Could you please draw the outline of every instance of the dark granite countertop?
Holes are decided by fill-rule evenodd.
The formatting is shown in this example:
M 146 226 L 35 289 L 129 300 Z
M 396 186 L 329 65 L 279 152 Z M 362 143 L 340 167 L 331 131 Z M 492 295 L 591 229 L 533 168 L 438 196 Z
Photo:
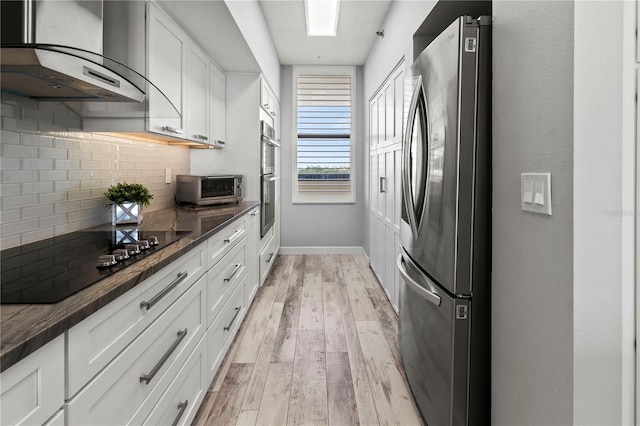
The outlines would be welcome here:
M 191 234 L 124 269 L 54 304 L 16 304 L 0 306 L 0 371 L 4 371 L 98 310 L 140 283 L 225 227 L 233 221 L 258 206 L 260 202 L 244 201 L 236 205 L 227 205 L 205 208 L 173 207 L 146 213 L 140 229 L 161 229 L 171 231 L 191 231 Z M 113 228 L 109 223 L 90 230 L 109 230 Z

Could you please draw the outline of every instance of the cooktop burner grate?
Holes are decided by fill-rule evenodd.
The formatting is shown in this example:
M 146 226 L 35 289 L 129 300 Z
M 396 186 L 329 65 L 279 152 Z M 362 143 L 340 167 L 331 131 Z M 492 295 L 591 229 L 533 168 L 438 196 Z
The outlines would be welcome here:
M 143 231 L 136 229 L 117 229 L 113 231 L 81 231 L 5 250 L 0 252 L 1 283 L 0 304 L 22 304 L 55 303 L 127 267 L 190 234 L 190 231 Z M 152 237 L 157 237 L 157 245 L 152 245 L 136 254 L 109 267 L 97 268 L 97 262 L 100 256 L 111 255 L 116 250 L 122 249 L 141 240 L 156 240 Z

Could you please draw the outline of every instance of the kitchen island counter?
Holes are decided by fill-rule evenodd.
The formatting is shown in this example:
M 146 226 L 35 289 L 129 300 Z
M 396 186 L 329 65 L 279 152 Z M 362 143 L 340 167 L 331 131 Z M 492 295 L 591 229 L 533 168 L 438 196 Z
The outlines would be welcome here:
M 244 201 L 237 204 L 203 208 L 182 207 L 178 206 L 145 213 L 144 221 L 138 228 L 143 230 L 190 231 L 191 234 L 84 289 L 57 303 L 47 304 L 3 304 L 0 308 L 0 371 L 4 371 L 123 294 L 209 238 L 237 219 L 259 206 L 259 202 Z M 107 231 L 115 229 L 111 225 L 105 224 L 85 231 Z

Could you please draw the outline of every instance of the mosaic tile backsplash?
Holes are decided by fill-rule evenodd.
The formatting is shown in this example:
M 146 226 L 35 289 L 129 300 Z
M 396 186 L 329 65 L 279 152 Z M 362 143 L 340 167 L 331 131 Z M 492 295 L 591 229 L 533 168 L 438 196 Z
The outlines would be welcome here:
M 110 210 L 105 207 L 106 199 L 102 194 L 109 186 L 119 182 L 140 183 L 146 185 L 154 196 L 151 206 L 144 209 L 150 211 L 174 205 L 175 175 L 189 173 L 189 149 L 129 139 L 125 136 L 88 133 L 78 130 L 82 123 L 75 105 L 56 102 L 40 102 L 2 93 L 1 103 L 0 164 L 0 248 L 4 249 L 110 222 Z M 165 184 L 165 168 L 171 168 L 172 183 Z

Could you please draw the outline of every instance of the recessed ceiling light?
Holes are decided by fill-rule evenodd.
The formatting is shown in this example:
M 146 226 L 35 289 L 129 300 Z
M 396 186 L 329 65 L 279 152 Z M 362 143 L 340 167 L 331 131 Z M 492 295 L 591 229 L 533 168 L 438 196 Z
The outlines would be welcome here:
M 339 0 L 305 0 L 306 23 L 307 27 L 307 35 L 312 36 L 336 36 L 339 7 Z

